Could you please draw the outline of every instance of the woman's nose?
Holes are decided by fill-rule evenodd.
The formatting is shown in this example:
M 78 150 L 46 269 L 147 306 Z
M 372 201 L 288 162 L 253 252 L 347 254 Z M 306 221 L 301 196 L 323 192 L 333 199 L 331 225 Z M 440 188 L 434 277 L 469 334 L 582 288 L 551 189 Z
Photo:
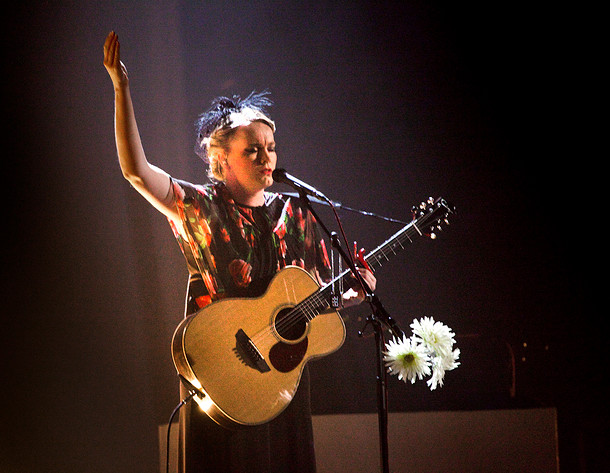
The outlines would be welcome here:
M 269 151 L 265 149 L 262 149 L 259 153 L 259 154 L 258 158 L 261 164 L 265 164 L 271 161 L 271 157 Z

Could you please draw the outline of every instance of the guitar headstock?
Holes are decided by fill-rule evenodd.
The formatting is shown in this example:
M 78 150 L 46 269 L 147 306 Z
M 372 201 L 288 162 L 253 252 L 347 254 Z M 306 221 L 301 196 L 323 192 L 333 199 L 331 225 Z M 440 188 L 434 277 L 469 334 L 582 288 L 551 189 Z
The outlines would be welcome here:
M 413 206 L 412 211 L 413 223 L 423 235 L 435 239 L 438 231 L 442 230 L 444 225 L 449 225 L 449 215 L 454 214 L 456 210 L 454 206 L 450 204 L 443 198 L 435 198 L 429 197 L 426 201 L 422 201 L 418 206 Z

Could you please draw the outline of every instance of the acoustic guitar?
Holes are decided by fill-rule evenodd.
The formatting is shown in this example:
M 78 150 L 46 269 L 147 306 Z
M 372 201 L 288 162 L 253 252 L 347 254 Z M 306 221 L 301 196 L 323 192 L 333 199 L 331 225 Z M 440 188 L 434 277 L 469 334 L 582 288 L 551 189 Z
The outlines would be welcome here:
M 333 305 L 334 290 L 342 281 L 347 287 L 355 283 L 349 269 L 321 288 L 308 272 L 296 266 L 287 266 L 275 275 L 263 296 L 256 298 L 229 298 L 216 301 L 183 320 L 174 332 L 172 343 L 172 357 L 179 376 L 191 391 L 201 408 L 217 423 L 228 428 L 254 426 L 268 422 L 277 416 L 288 406 L 296 392 L 304 366 L 308 361 L 332 353 L 341 347 L 345 338 L 345 328 L 342 318 Z M 446 200 L 430 199 L 414 209 L 414 217 L 412 221 L 363 258 L 371 269 L 375 270 L 419 236 L 435 237 L 435 233 L 455 210 Z

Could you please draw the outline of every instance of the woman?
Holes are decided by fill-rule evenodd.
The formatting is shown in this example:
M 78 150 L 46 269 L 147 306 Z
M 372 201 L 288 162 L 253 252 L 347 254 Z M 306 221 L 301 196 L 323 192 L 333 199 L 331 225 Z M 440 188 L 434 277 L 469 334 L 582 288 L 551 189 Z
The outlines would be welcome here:
M 222 297 L 252 297 L 262 295 L 275 272 L 288 265 L 302 266 L 321 282 L 329 279 L 329 262 L 313 216 L 297 202 L 264 191 L 273 183 L 272 173 L 277 163 L 274 138 L 275 124 L 264 111 L 270 103 L 264 94 L 252 94 L 243 101 L 237 97 L 216 99 L 210 109 L 199 117 L 195 152 L 208 162 L 212 184 L 198 186 L 174 179 L 147 161 L 139 135 L 131 98 L 127 72 L 120 60 L 120 47 L 117 35 L 111 31 L 104 44 L 104 64 L 113 82 L 115 94 L 115 135 L 120 165 L 124 176 L 151 204 L 167 217 L 186 259 L 190 277 L 186 311 L 187 315 Z M 238 431 L 228 431 L 218 426 L 190 402 L 181 418 L 181 472 L 315 472 L 309 396 L 309 376 L 306 368 L 296 395 L 285 411 L 276 418 L 261 426 Z M 343 296 L 345 306 L 363 301 L 362 291 L 349 290 Z M 375 289 L 375 278 L 369 270 L 358 269 L 370 288 Z

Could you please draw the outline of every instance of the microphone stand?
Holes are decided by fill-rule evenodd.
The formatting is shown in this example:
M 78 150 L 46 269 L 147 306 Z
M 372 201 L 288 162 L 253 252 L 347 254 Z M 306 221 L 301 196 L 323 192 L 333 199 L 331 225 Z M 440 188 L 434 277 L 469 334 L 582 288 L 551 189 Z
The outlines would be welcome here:
M 379 298 L 373 292 L 356 269 L 351 257 L 347 255 L 339 243 L 338 238 L 333 238 L 333 235 L 316 213 L 306 193 L 299 189 L 300 197 L 310 211 L 352 272 L 365 292 L 365 299 L 371 307 L 371 314 L 367 319 L 362 331 L 358 332 L 359 337 L 363 336 L 364 329 L 370 324 L 374 331 L 376 344 L 377 384 L 377 401 L 379 436 L 379 443 L 381 466 L 382 473 L 389 473 L 388 425 L 387 380 L 387 376 L 383 356 L 383 352 L 385 344 L 383 332 L 384 326 L 396 337 L 402 337 L 404 333 L 383 306 Z M 329 198 L 329 205 L 333 206 Z
M 377 385 L 377 402 L 380 456 L 381 464 L 381 471 L 384 473 L 389 473 L 388 418 L 387 379 L 387 373 L 384 362 L 383 353 L 385 342 L 383 331 L 385 325 L 391 333 L 398 337 L 402 336 L 403 332 L 396 324 L 394 320 L 390 317 L 377 296 L 373 294 L 368 302 L 371 306 L 372 312 L 366 320 L 365 325 L 362 330 L 358 332 L 359 337 L 363 337 L 366 326 L 370 324 L 374 332 L 376 345 Z

